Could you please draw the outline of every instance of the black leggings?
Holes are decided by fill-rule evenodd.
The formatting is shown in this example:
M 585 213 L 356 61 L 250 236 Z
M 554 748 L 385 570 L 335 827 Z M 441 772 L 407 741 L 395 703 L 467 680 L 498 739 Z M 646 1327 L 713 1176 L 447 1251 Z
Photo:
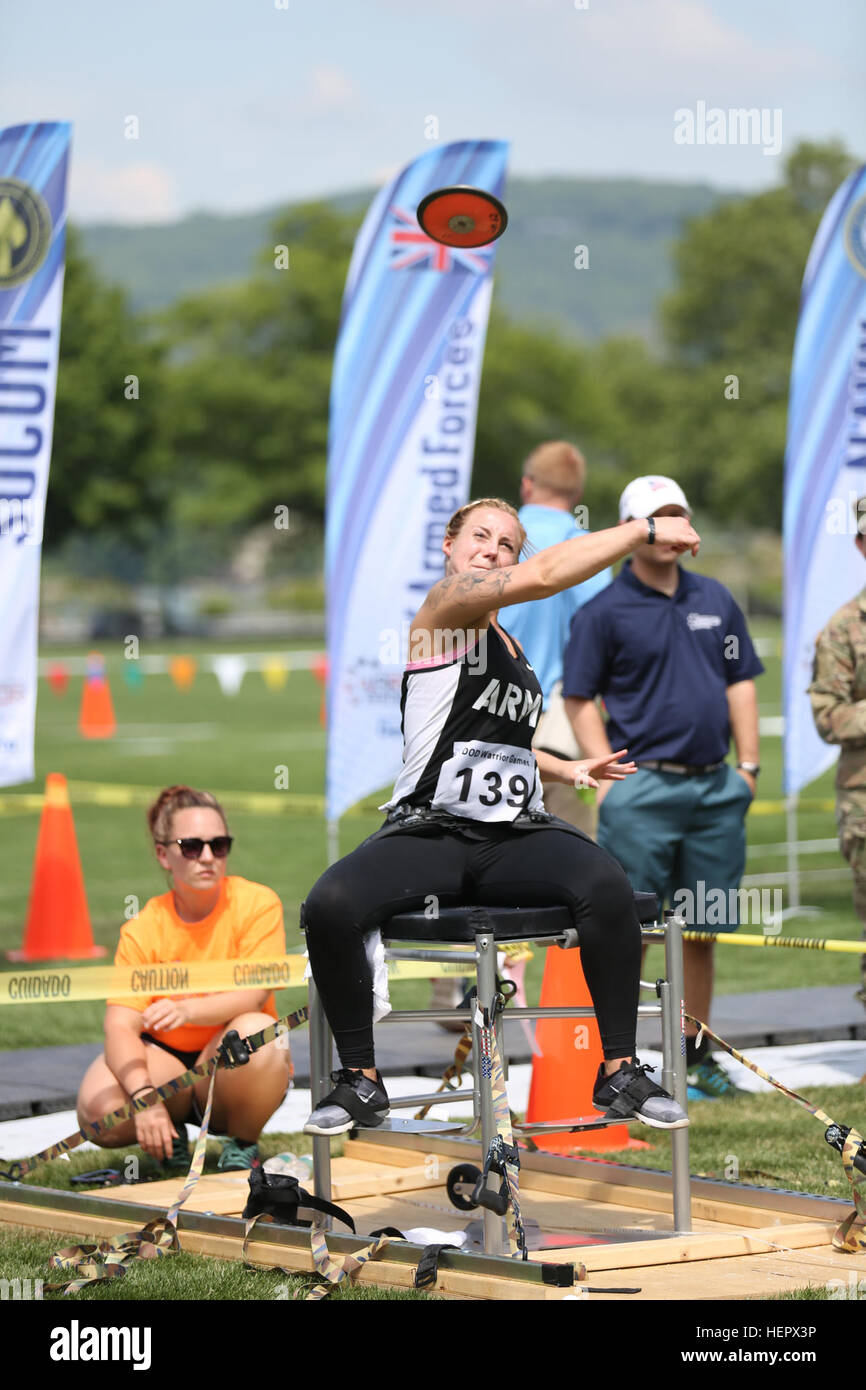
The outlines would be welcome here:
M 634 1055 L 641 947 L 640 929 L 630 884 L 616 859 L 585 836 L 554 825 L 528 830 L 494 826 L 472 834 L 439 829 L 374 836 L 327 870 L 311 889 L 302 910 L 312 971 L 344 1067 L 374 1067 L 372 975 L 363 938 L 395 913 L 423 909 L 432 894 L 441 908 L 471 904 L 516 907 L 569 905 L 580 934 L 582 964 L 597 1016 L 605 1059 Z

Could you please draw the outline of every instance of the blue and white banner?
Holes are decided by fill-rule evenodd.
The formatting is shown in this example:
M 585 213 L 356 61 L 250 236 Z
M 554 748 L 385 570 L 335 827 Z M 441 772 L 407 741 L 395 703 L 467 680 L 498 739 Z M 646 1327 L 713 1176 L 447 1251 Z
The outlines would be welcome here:
M 71 127 L 65 123 L 35 123 L 0 130 L 0 787 L 33 780 L 36 695 L 39 583 L 43 521 L 52 440 L 65 250 L 67 173 Z
M 822 743 L 814 727 L 808 695 L 816 638 L 834 612 L 866 587 L 866 564 L 854 544 L 857 528 L 856 502 L 866 495 L 866 166 L 848 178 L 833 197 L 823 217 L 806 265 L 792 369 L 785 468 L 784 524 L 784 669 L 785 733 L 784 784 L 787 794 L 796 793 L 833 763 L 839 750 Z
M 433 149 L 403 170 L 374 200 L 357 238 L 347 280 L 332 379 L 326 526 L 326 569 L 329 667 L 326 814 L 333 821 L 360 799 L 393 779 L 402 763 L 399 696 L 409 623 L 430 587 L 443 573 L 442 541 L 447 517 L 467 500 L 473 452 L 477 401 L 490 300 L 496 243 L 474 251 L 444 247 L 422 233 L 414 214 L 423 196 L 442 187 L 466 184 L 503 196 L 508 144 L 496 141 L 464 141 Z

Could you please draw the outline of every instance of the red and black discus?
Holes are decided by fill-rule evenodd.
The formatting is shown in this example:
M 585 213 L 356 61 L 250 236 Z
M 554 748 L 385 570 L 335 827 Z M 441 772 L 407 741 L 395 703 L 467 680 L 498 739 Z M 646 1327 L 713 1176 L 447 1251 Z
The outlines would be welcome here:
M 423 231 L 432 239 L 447 246 L 471 248 L 485 246 L 500 237 L 507 227 L 508 217 L 504 205 L 491 193 L 469 186 L 460 185 L 443 188 L 430 193 L 423 198 L 417 209 L 417 220 Z

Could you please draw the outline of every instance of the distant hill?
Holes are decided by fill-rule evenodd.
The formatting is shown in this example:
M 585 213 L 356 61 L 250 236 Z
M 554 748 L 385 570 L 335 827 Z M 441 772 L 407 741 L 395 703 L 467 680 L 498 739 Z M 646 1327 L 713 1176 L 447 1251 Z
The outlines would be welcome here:
M 552 324 L 569 335 L 592 340 L 614 333 L 632 333 L 653 339 L 656 301 L 672 284 L 670 249 L 687 218 L 700 215 L 731 195 L 706 185 L 617 180 L 510 179 L 507 194 L 510 223 L 497 251 L 496 300 L 514 319 Z M 157 310 L 188 294 L 248 276 L 256 253 L 269 242 L 269 226 L 280 209 L 276 206 L 255 213 L 227 216 L 202 211 L 173 224 L 153 226 L 92 225 L 81 228 L 84 248 L 104 278 L 125 287 L 137 310 Z M 347 193 L 324 200 L 360 220 L 374 193 L 370 190 Z M 589 268 L 574 269 L 575 246 L 588 246 Z

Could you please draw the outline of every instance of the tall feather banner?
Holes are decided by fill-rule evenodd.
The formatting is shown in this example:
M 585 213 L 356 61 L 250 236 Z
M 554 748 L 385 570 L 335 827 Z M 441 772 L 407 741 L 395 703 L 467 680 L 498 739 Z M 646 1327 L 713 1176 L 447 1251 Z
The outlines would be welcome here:
M 395 777 L 401 758 L 399 694 L 408 625 L 426 593 L 443 572 L 441 544 L 448 516 L 467 500 L 474 442 L 476 409 L 491 294 L 495 245 L 472 250 L 447 247 L 430 239 L 418 226 L 414 211 L 425 194 L 446 186 L 469 184 L 502 196 L 508 145 L 497 141 L 464 141 L 433 149 L 410 164 L 375 198 L 357 238 L 347 280 L 332 381 L 326 527 L 326 567 L 329 660 L 326 813 L 332 823 L 354 803 Z

